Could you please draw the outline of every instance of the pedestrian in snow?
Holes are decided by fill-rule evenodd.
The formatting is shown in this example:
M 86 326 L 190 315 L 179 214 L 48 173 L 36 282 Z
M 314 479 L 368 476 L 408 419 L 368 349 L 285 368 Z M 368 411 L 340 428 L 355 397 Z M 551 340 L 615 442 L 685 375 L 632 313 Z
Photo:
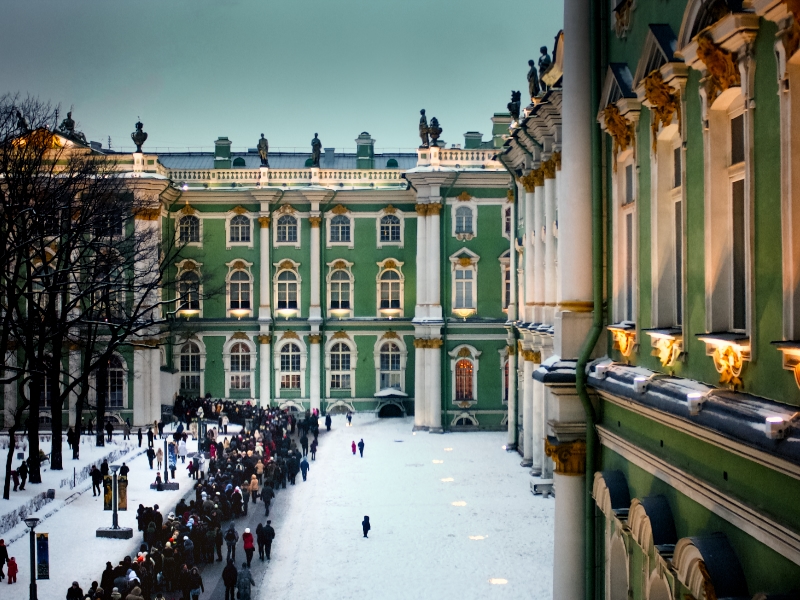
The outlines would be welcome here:
M 311 442 L 310 447 L 311 458 L 313 462 L 315 459 L 316 451 L 318 446 L 318 442 L 316 438 Z
M 154 460 L 156 455 L 152 447 L 148 447 L 146 453 L 149 464 L 150 471 L 151 469 L 152 471 Z
M 157 425 L 157 429 L 159 437 L 159 439 L 163 439 L 164 424 L 163 421 L 158 421 Z
M 251 590 L 250 588 L 255 586 L 255 584 L 250 571 L 247 566 L 247 563 L 243 563 L 241 569 L 238 573 L 237 580 L 237 584 L 238 600 L 251 600 Z
M 20 478 L 21 482 L 20 487 L 19 485 L 19 490 L 24 490 L 26 481 L 28 476 L 28 466 L 26 461 L 23 461 L 19 467 L 18 466 L 17 472 Z
M 231 522 L 228 529 L 225 534 L 224 537 L 227 547 L 227 558 L 235 561 L 235 548 L 238 541 L 239 537 L 238 533 L 235 528 L 235 524 Z
M 15 557 L 11 557 L 8 561 L 8 572 L 7 576 L 8 580 L 8 584 L 16 583 L 18 568 Z
M 364 516 L 364 520 L 362 522 L 363 537 L 368 539 L 368 532 L 369 532 L 371 528 L 369 520 L 369 516 Z
M 123 427 L 123 440 L 130 440 L 131 428 L 129 421 L 130 420 L 126 420 L 126 422 Z
M 153 448 L 154 446 L 154 436 L 152 428 L 148 428 L 147 436 L 148 442 L 148 447 Z
M 245 553 L 247 562 L 247 566 L 250 567 L 252 559 L 255 549 L 254 541 L 254 537 L 249 528 L 246 528 L 242 536 L 243 546 Z
M 8 562 L 9 558 L 8 551 L 3 539 L 0 539 L 0 582 L 6 577 L 3 573 L 3 566 Z
M 162 448 L 159 447 L 159 448 L 156 453 L 156 459 L 157 467 L 160 471 L 162 469 L 162 465 L 164 456 Z
M 101 473 L 104 477 L 109 475 L 110 470 L 109 465 L 107 459 L 104 459 L 101 464 L 100 469 Z
M 190 594 L 191 600 L 198 600 L 200 596 L 201 592 L 204 592 L 204 587 L 202 578 L 197 567 L 193 567 L 191 571 L 189 579 L 190 583 Z
M 121 600 L 122 598 L 121 593 L 120 593 L 118 588 L 113 586 L 112 590 L 111 597 L 110 595 L 111 600 Z
M 93 496 L 102 496 L 101 489 L 101 485 L 103 480 L 102 473 L 93 464 L 90 471 L 90 475 L 92 482 Z
M 127 477 L 129 473 L 130 469 L 126 464 L 124 461 L 119 471 L 120 476 L 128 478 Z
M 306 457 L 304 455 L 300 463 L 300 469 L 302 473 L 303 482 L 304 480 L 305 482 L 307 478 L 307 474 L 310 468 L 309 464 Z
M 138 429 L 137 435 L 138 441 L 138 447 L 141 447 L 143 439 L 143 435 L 141 427 L 139 428 Z
M 77 581 L 73 581 L 71 586 L 68 590 L 66 596 L 66 600 L 84 600 L 84 594 Z
M 274 491 L 271 485 L 267 484 L 263 489 L 261 493 L 262 500 L 265 506 L 265 517 L 269 515 L 269 510 L 271 501 L 274 496 Z
M 225 600 L 235 600 L 235 591 L 238 573 L 233 560 L 229 559 L 226 566 L 223 570 L 222 577 L 225 588 Z
M 308 446 L 309 442 L 308 438 L 306 434 L 303 434 L 300 438 L 300 442 L 303 453 L 304 456 L 308 454 Z
M 12 470 L 11 473 L 14 485 L 13 490 L 11 490 L 15 492 L 18 491 L 19 485 L 19 475 L 17 470 Z
M 187 448 L 186 441 L 182 438 L 178 444 L 178 453 L 180 457 L 183 465 L 185 461 L 187 454 Z
M 271 524 L 271 520 L 267 520 L 267 524 L 264 528 L 264 532 L 266 540 L 265 545 L 265 552 L 266 560 L 270 560 L 271 556 L 271 546 L 275 537 L 275 531 Z
M 112 435 L 114 430 L 113 426 L 111 422 L 107 422 L 105 428 L 107 435 L 107 441 L 110 442 L 112 441 Z
M 187 567 L 193 567 L 195 562 L 194 557 L 194 544 L 188 536 L 183 536 L 183 543 L 184 561 Z
M 331 431 L 332 420 L 330 414 L 327 414 L 325 418 L 325 424 L 327 431 Z
M 365 445 L 363 440 L 362 438 L 358 444 L 358 448 L 360 453 L 360 455 L 363 459 L 363 454 Z
M 351 447 L 352 453 L 355 457 L 356 451 L 356 444 L 354 440 L 353 440 L 351 444 Z

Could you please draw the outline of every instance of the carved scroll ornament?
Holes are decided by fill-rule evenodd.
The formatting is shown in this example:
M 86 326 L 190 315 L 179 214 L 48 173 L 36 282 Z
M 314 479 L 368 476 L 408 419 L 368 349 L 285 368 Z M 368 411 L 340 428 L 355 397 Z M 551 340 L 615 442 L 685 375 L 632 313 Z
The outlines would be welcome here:
M 613 140 L 613 170 L 616 171 L 616 159 L 617 155 L 633 145 L 634 137 L 633 124 L 624 117 L 620 112 L 617 106 L 612 104 L 607 106 L 603 112 L 604 123 L 607 131 L 611 136 Z
M 717 346 L 712 354 L 715 368 L 720 375 L 720 384 L 729 386 L 734 390 L 739 388 L 743 385 L 741 375 L 744 363 L 741 351 L 738 350 L 731 346 Z
M 718 45 L 707 35 L 701 35 L 698 39 L 697 57 L 705 64 L 708 74 L 705 81 L 709 107 L 722 92 L 741 85 L 741 76 L 736 61 L 736 55 Z
M 673 117 L 677 115 L 679 130 L 681 121 L 680 100 L 677 93 L 673 93 L 672 88 L 663 81 L 663 77 L 660 71 L 656 70 L 646 77 L 644 81 L 645 98 L 651 105 L 652 118 L 651 122 L 652 136 L 652 148 L 654 153 L 657 148 L 657 136 L 659 127 L 665 127 L 671 124 Z

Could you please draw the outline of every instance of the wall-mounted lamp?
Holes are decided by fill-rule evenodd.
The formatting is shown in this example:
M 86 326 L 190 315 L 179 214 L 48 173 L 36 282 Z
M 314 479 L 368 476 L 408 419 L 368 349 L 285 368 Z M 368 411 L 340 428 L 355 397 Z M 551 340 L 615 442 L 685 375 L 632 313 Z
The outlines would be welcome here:
M 699 414 L 707 398 L 707 395 L 700 392 L 692 392 L 687 394 L 686 399 L 689 412 L 690 415 L 695 416 Z

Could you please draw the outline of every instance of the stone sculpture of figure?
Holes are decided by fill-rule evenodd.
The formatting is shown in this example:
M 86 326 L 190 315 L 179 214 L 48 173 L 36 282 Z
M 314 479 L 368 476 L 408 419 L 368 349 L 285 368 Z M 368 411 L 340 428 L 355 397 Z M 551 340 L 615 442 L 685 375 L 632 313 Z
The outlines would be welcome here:
M 16 110 L 17 124 L 17 128 L 22 132 L 28 133 L 29 129 L 28 123 L 19 110 Z
M 421 147 L 425 148 L 429 148 L 429 130 L 427 120 L 425 113 L 425 108 L 419 111 L 421 115 L 419 123 L 419 134 L 422 142 Z
M 261 167 L 269 167 L 268 158 L 268 153 L 269 149 L 268 140 L 265 138 L 263 133 L 262 133 L 257 145 L 258 152 L 261 160 Z
M 550 56 L 547 51 L 547 47 L 543 45 L 540 49 L 540 53 L 541 55 L 538 61 L 539 73 L 539 80 L 543 76 L 552 63 L 552 60 Z
M 443 130 L 440 126 L 437 118 L 433 117 L 431 120 L 430 125 L 428 129 L 430 136 L 431 141 L 431 145 L 438 146 L 438 140 Z
M 136 152 L 141 154 L 142 150 L 142 146 L 147 139 L 148 135 L 147 133 L 143 131 L 143 124 L 137 120 L 135 127 L 136 131 L 131 134 L 131 138 L 137 147 Z
M 534 60 L 529 60 L 528 64 L 530 68 L 527 76 L 529 88 L 529 95 L 532 101 L 540 92 L 540 88 L 537 70 Z
M 511 102 L 508 103 L 507 107 L 514 121 L 518 121 L 520 116 L 521 100 L 521 92 L 512 90 L 511 95 Z
M 320 168 L 320 163 L 322 144 L 318 138 L 318 134 L 316 132 L 315 135 L 311 142 L 312 150 L 312 156 L 311 154 L 312 162 L 312 167 Z
M 71 116 L 71 111 L 69 111 L 65 119 L 63 119 L 59 127 L 59 130 L 66 135 L 70 137 L 74 135 L 75 131 L 75 122 Z

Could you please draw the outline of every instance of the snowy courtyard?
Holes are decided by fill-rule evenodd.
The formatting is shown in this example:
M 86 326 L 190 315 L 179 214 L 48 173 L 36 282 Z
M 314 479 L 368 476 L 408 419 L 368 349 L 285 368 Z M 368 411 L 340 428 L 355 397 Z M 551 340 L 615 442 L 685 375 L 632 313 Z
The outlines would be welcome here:
M 343 417 L 335 417 L 332 432 L 321 434 L 317 460 L 313 463 L 306 483 L 299 479 L 291 494 L 280 494 L 271 517 L 277 533 L 271 560 L 258 598 L 373 599 L 451 599 L 516 598 L 549 599 L 552 595 L 553 500 L 531 495 L 527 471 L 519 466 L 520 455 L 503 450 L 507 434 L 482 432 L 435 435 L 426 432 L 412 433 L 413 419 L 377 419 L 370 415 L 357 415 L 348 429 Z M 364 459 L 352 455 L 350 444 L 365 439 Z M 372 527 L 368 540 L 362 538 L 360 522 L 368 514 Z

